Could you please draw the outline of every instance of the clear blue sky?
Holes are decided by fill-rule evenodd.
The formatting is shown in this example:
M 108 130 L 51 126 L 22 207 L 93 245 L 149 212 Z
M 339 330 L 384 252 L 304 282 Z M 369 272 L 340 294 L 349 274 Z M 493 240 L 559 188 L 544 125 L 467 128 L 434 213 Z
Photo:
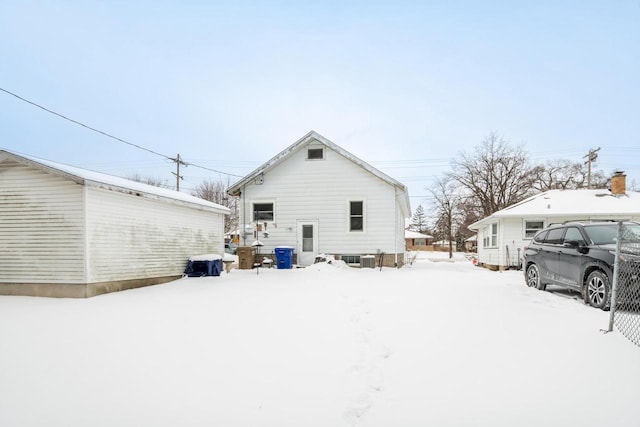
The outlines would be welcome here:
M 450 159 L 469 151 L 494 130 L 516 145 L 524 144 L 534 163 L 558 158 L 582 161 L 589 149 L 601 148 L 596 168 L 608 173 L 624 169 L 630 181 L 640 182 L 640 0 L 555 1 L 328 1 L 226 1 L 4 1 L 0 2 L 0 87 L 83 123 L 151 150 L 235 175 L 245 175 L 312 129 L 409 186 L 413 209 L 428 197 L 426 187 L 450 168 Z M 159 177 L 174 185 L 172 162 L 82 128 L 0 92 L 0 147 L 106 173 Z M 182 189 L 187 191 L 206 179 L 227 177 L 190 166 L 182 169 Z

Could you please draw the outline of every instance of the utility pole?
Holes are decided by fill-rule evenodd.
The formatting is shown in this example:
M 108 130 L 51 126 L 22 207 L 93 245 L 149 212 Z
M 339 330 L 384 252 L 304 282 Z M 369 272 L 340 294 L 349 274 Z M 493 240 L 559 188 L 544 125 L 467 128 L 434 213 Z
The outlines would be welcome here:
M 588 160 L 584 163 L 588 165 L 587 189 L 590 189 L 591 185 L 591 163 L 597 159 L 597 153 L 600 149 L 600 147 L 596 148 L 598 149 L 590 149 L 588 154 L 582 157 L 587 159 Z
M 179 184 L 181 179 L 183 179 L 183 178 L 180 174 L 180 165 L 188 166 L 188 164 L 182 161 L 182 160 L 179 153 L 175 158 L 170 158 L 168 159 L 176 163 L 176 172 L 172 172 L 176 177 L 176 191 L 180 191 L 180 189 Z

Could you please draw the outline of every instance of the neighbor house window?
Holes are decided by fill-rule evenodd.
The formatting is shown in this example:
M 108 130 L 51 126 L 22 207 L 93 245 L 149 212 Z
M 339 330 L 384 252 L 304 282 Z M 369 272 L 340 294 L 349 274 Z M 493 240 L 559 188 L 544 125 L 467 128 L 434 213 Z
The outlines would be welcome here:
M 414 246 L 426 246 L 426 238 L 417 238 L 415 239 L 414 240 Z
M 324 152 L 323 148 L 309 148 L 307 152 L 307 159 L 322 159 L 324 158 L 323 153 Z
M 492 224 L 491 225 L 491 246 L 493 247 L 497 247 L 498 231 L 498 224 L 496 223 Z
M 483 247 L 497 247 L 497 243 L 498 225 L 496 222 L 485 227 L 483 234 Z
M 273 203 L 257 203 L 253 205 L 253 217 L 255 222 L 264 221 L 273 221 L 274 217 Z
M 536 233 L 544 228 L 544 221 L 525 221 L 525 239 L 530 239 L 534 237 Z
M 363 231 L 364 219 L 364 205 L 363 207 L 364 202 L 360 201 L 350 201 L 350 231 Z

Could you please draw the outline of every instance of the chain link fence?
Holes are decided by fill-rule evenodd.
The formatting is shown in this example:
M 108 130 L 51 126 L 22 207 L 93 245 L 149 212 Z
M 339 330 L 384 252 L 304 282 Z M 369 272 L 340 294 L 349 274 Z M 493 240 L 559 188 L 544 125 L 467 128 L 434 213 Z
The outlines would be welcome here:
M 616 248 L 616 257 L 614 267 L 614 275 L 612 287 L 610 320 L 609 331 L 613 330 L 614 323 L 617 330 L 636 345 L 640 347 L 640 235 L 633 232 L 622 223 L 619 223 L 618 236 Z

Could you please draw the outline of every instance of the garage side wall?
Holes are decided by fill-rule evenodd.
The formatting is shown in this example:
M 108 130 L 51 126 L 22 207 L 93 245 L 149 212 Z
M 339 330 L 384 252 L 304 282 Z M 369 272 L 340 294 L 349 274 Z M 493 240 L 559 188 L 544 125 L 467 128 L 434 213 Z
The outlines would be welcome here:
M 22 294 L 19 288 L 32 287 L 36 284 L 71 284 L 82 283 L 84 278 L 84 236 L 83 187 L 75 182 L 56 176 L 10 161 L 0 162 L 0 294 Z
M 87 187 L 87 243 L 88 283 L 104 283 L 137 280 L 144 286 L 150 279 L 158 283 L 181 275 L 190 256 L 207 253 L 224 253 L 223 214 L 197 208 L 94 187 Z

